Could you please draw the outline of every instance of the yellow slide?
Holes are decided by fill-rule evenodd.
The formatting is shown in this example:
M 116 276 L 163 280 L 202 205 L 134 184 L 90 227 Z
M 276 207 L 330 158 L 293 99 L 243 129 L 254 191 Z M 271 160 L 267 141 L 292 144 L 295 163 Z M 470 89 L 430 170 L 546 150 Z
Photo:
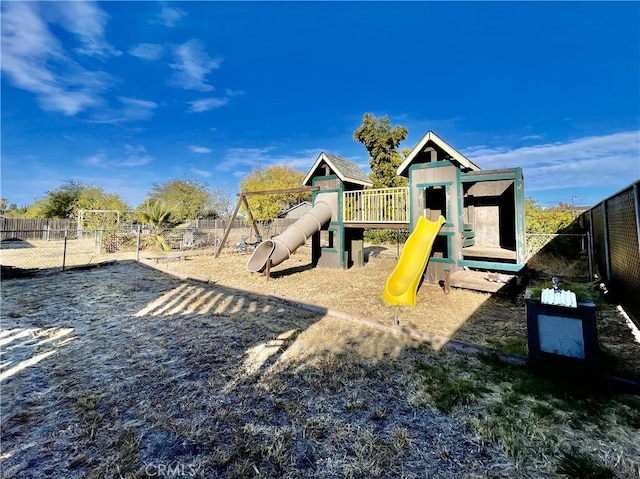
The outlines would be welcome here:
M 430 256 L 434 241 L 441 227 L 446 221 L 442 215 L 437 221 L 433 222 L 421 216 L 414 230 L 407 239 L 399 259 L 398 263 L 386 282 L 383 293 L 384 300 L 391 305 L 407 305 L 414 306 L 416 301 L 416 294 L 418 286 Z

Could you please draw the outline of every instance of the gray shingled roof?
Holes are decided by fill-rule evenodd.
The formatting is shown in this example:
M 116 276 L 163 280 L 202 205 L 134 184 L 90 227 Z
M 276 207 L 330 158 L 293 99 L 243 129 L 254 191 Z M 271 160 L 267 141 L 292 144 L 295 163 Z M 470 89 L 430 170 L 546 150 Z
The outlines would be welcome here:
M 360 184 L 366 186 L 372 185 L 372 183 L 368 176 L 360 168 L 357 164 L 349 160 L 326 152 L 322 152 L 307 175 L 304 183 L 306 184 L 319 165 L 322 160 L 326 161 L 332 169 L 343 182 L 346 182 Z
M 348 180 L 371 183 L 371 181 L 367 175 L 357 166 L 357 164 L 349 160 L 325 152 L 324 155 L 343 176 L 344 176 L 343 181 Z

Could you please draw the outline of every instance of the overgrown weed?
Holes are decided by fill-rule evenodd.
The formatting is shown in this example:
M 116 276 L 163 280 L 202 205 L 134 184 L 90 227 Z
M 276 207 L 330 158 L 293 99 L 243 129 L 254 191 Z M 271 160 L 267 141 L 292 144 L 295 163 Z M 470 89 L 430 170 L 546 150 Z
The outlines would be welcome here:
M 499 445 L 519 464 L 527 463 L 550 473 L 561 471 L 570 477 L 605 478 L 615 470 L 627 477 L 637 476 L 640 472 L 640 397 L 615 394 L 601 371 L 577 362 L 561 360 L 535 363 L 524 366 L 515 366 L 502 362 L 495 356 L 473 357 L 444 353 L 439 355 L 437 362 L 416 364 L 415 371 L 421 379 L 415 398 L 419 403 L 432 406 L 466 423 L 484 440 Z M 614 443 L 621 451 L 616 459 L 600 445 L 604 443 Z M 570 446 L 576 442 L 582 444 L 583 452 L 571 451 Z

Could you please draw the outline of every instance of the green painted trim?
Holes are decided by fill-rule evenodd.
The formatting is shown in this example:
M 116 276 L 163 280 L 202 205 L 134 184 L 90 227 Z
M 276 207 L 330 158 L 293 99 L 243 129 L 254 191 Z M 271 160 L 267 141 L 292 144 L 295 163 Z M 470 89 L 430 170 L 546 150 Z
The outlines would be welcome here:
M 455 167 L 453 163 L 447 160 L 440 160 L 440 161 L 425 163 L 419 163 L 410 165 L 408 169 L 410 172 L 415 170 L 433 168 L 452 166 Z
M 409 180 L 408 184 L 409 190 L 409 197 L 410 205 L 414 204 L 413 203 L 412 199 L 412 189 L 414 186 L 413 181 L 413 177 L 412 172 L 416 170 L 420 170 L 425 169 L 443 167 L 456 167 L 453 163 L 447 160 L 440 161 L 429 163 L 425 163 L 411 164 L 407 170 Z M 413 212 L 414 211 L 410 210 L 410 232 L 414 226 L 411 223 L 411 219 L 413 216 Z
M 447 210 L 452 210 L 451 205 L 451 188 L 455 182 L 451 181 L 445 181 L 443 182 L 439 182 L 419 183 L 415 185 L 416 189 L 420 190 L 421 194 L 423 193 L 426 188 L 437 186 L 445 186 L 445 200 L 447 204 Z M 410 197 L 410 219 L 409 217 L 410 225 L 410 231 L 412 231 L 414 226 L 413 222 L 414 218 L 413 203 L 414 203 Z M 456 225 L 448 219 L 443 225 L 443 227 L 453 227 Z
M 517 261 L 520 263 L 526 263 L 526 236 L 525 213 L 525 204 L 524 181 L 521 169 L 518 169 L 520 174 L 516 177 L 515 184 L 515 202 L 516 200 L 515 208 L 517 255 Z
M 514 180 L 521 176 L 522 178 L 521 168 L 511 168 L 513 169 L 497 170 L 486 170 L 475 172 L 461 173 L 461 182 L 465 183 L 474 182 L 505 180 Z
M 324 247 L 320 246 L 323 251 L 332 252 L 338 252 L 339 248 L 336 247 L 335 242 L 333 247 Z M 331 225 L 325 230 L 329 233 L 333 233 L 334 235 L 334 239 L 337 233 L 339 233 L 340 229 L 336 227 L 331 227 Z
M 339 256 L 339 267 L 344 269 L 345 236 L 345 229 L 342 221 L 335 222 L 331 221 L 326 231 L 333 233 L 334 237 L 333 247 L 321 247 L 321 251 L 329 253 L 337 253 Z M 339 240 L 335 241 L 335 236 L 339 236 Z M 326 192 L 333 190 L 324 190 Z
M 516 264 L 495 262 L 471 260 L 458 260 L 458 266 L 465 266 L 473 268 L 494 270 L 501 271 L 518 272 L 522 270 L 525 266 L 524 264 Z
M 443 263 L 448 264 L 455 264 L 455 261 L 449 258 L 442 258 L 430 257 L 429 260 L 429 262 Z
M 434 186 L 445 186 L 443 185 L 449 186 L 453 185 L 454 181 L 446 181 L 444 182 L 435 182 L 423 183 L 419 183 L 415 185 L 418 188 L 424 188 Z
M 464 196 L 462 184 L 461 180 L 461 176 L 462 172 L 458 169 L 456 174 L 457 180 L 457 185 L 458 207 L 458 231 L 461 232 L 463 228 L 463 224 Z

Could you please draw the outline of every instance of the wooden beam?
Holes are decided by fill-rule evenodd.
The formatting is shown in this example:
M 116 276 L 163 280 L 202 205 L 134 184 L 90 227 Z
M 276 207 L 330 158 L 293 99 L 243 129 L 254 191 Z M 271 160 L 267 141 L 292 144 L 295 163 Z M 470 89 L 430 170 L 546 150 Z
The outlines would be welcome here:
M 315 191 L 319 191 L 321 189 L 318 187 L 300 187 L 298 188 L 288 189 L 270 190 L 260 191 L 246 192 L 238 193 L 237 197 L 244 196 L 271 195 L 272 194 L 291 194 L 309 192 Z
M 243 200 L 246 201 L 241 193 L 238 197 L 238 200 L 232 214 L 228 225 L 223 235 L 223 238 L 219 245 L 214 258 L 218 258 L 226 242 L 228 237 L 234 221 L 237 215 Z
M 260 235 L 259 229 L 250 209 L 250 207 L 245 195 L 242 195 L 242 201 L 244 204 L 247 211 L 247 214 L 252 224 L 253 229 L 256 236 Z

